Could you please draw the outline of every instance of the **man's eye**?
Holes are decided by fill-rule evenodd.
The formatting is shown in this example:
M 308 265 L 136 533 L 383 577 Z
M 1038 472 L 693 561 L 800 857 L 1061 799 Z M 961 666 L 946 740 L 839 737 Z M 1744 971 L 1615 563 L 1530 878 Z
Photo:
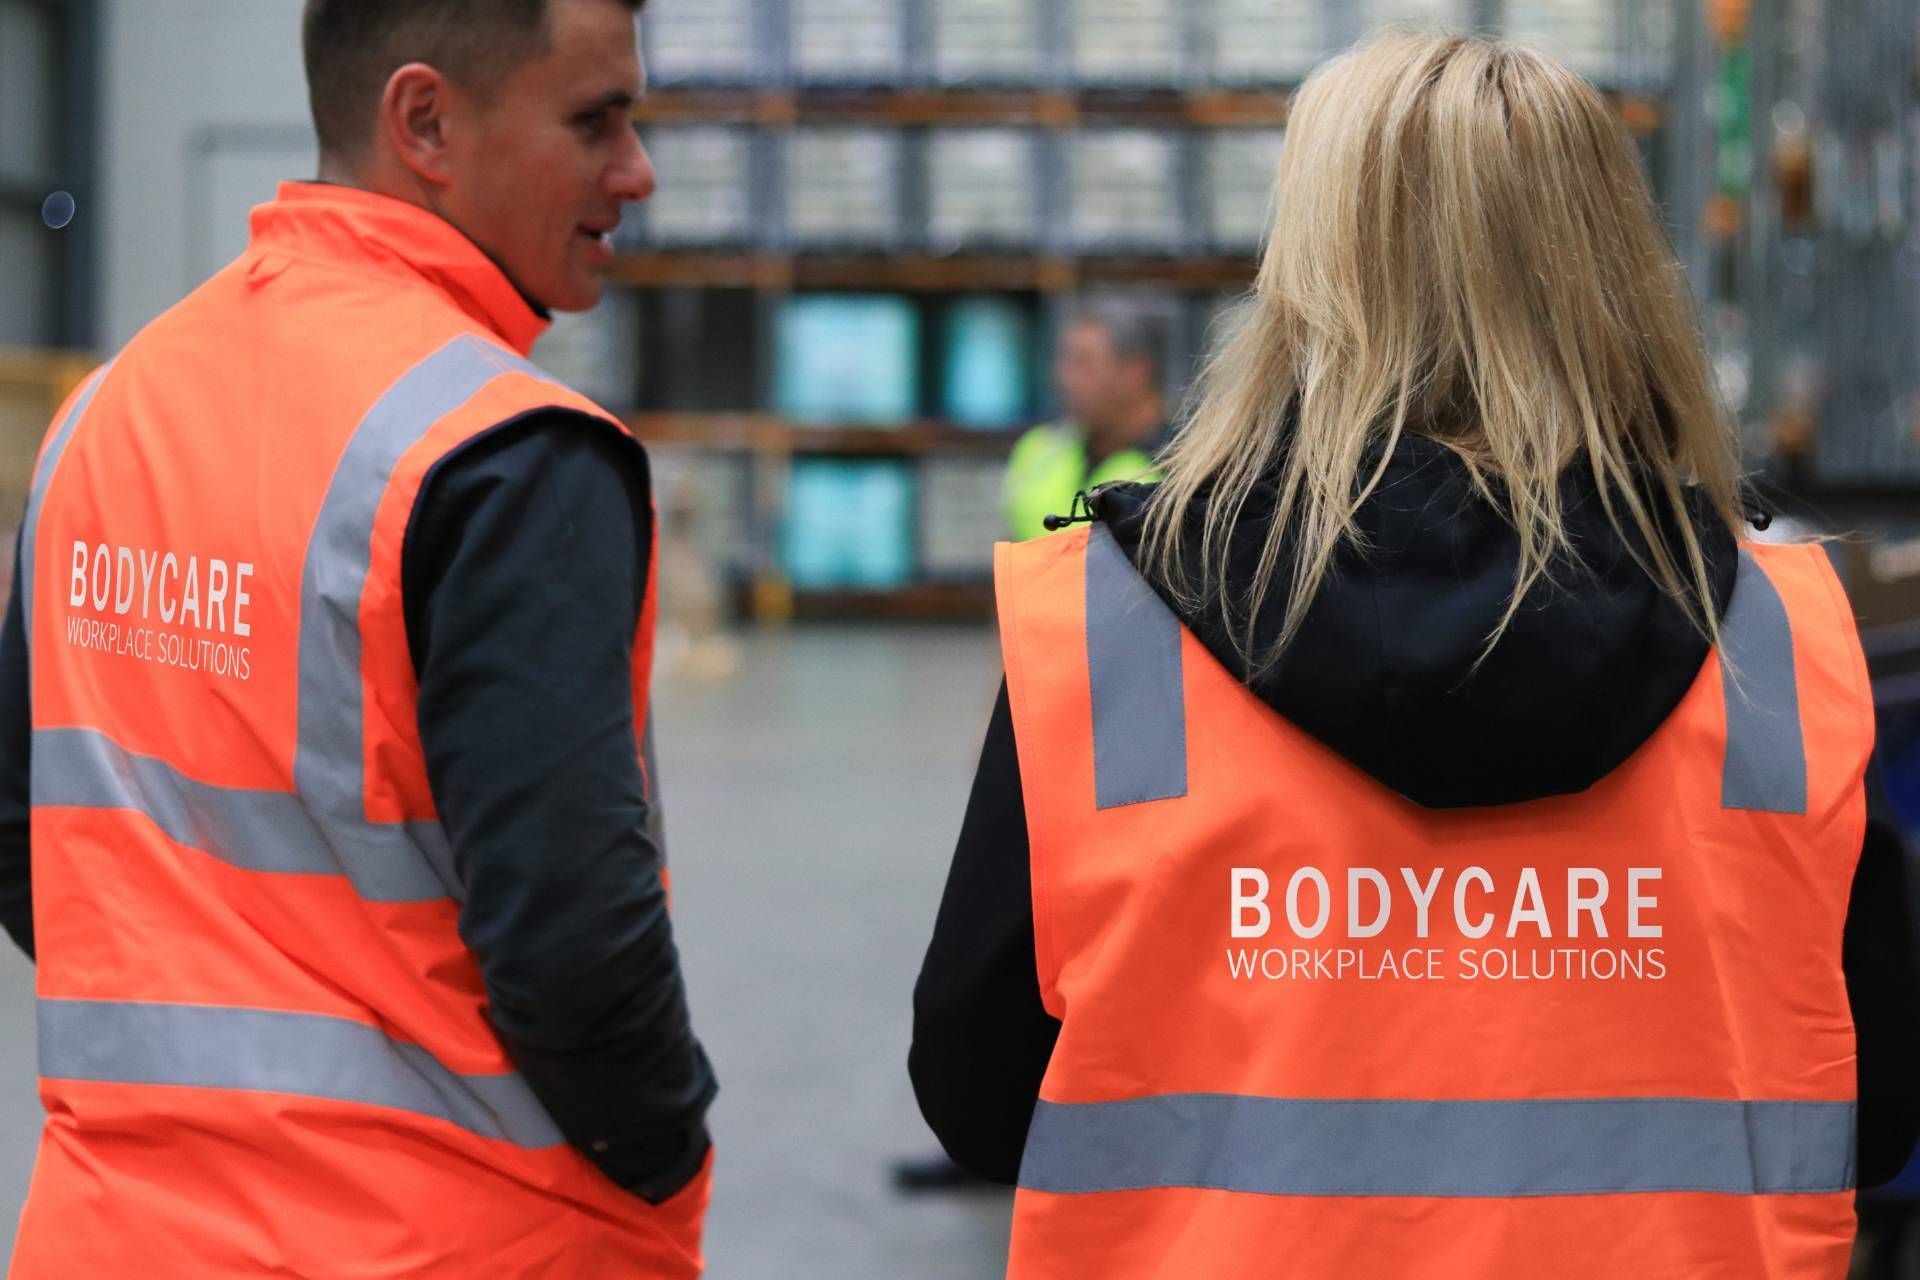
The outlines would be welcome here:
M 610 120 L 607 113 L 596 113 L 576 118 L 575 124 L 582 134 L 589 138 L 599 138 L 606 134 L 610 126 Z

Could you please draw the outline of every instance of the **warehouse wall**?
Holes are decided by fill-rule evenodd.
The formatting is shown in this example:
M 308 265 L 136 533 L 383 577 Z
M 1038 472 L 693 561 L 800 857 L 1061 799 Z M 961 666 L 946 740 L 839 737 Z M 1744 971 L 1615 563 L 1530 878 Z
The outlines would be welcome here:
M 246 209 L 271 195 L 278 177 L 312 177 L 315 162 L 298 43 L 299 0 L 106 0 L 104 21 L 102 198 L 104 202 L 99 343 L 111 352 L 240 250 L 246 239 Z

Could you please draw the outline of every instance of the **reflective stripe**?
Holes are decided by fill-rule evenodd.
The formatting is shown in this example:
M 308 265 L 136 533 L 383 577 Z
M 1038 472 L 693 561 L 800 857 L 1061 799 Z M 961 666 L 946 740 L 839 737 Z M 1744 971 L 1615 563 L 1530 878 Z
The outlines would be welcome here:
M 40 1075 L 52 1079 L 255 1091 L 335 1100 L 398 1109 L 447 1121 L 480 1136 L 534 1149 L 558 1145 L 564 1139 L 518 1075 L 461 1075 L 451 1071 L 418 1046 L 392 1040 L 372 1025 L 321 1015 L 207 1006 L 42 999 L 38 1003 Z
M 67 416 L 53 431 L 43 451 L 33 477 L 20 531 L 20 596 L 31 665 L 37 538 L 37 527 L 51 480 L 78 425 L 112 366 L 111 361 L 89 378 L 76 398 Z
M 420 851 L 447 847 L 439 823 L 425 822 L 397 826 L 323 822 L 293 793 L 219 787 L 185 776 L 162 760 L 129 752 L 102 733 L 81 729 L 38 729 L 32 736 L 31 799 L 32 806 L 132 810 L 148 816 L 170 839 L 245 870 L 275 873 L 346 876 L 362 898 L 375 902 L 423 901 L 446 897 L 454 880 L 451 868 L 420 857 Z
M 301 588 L 298 691 L 298 742 L 294 765 L 295 786 L 303 800 L 332 826 L 366 825 L 363 791 L 365 765 L 360 615 L 363 588 L 370 571 L 372 527 L 398 461 L 440 420 L 474 397 L 489 381 L 512 372 L 553 381 L 530 363 L 470 334 L 452 340 L 406 373 L 373 405 L 356 429 L 336 467 L 309 541 Z M 440 897 L 458 889 L 441 834 L 437 847 L 421 847 L 416 856 L 446 868 Z
M 653 842 L 655 853 L 664 863 L 666 855 L 663 797 L 656 752 L 653 714 L 650 706 L 644 722 L 642 738 L 642 757 L 645 776 L 645 791 L 648 808 L 645 830 Z
M 1103 523 L 1091 526 L 1085 557 L 1085 607 L 1087 656 L 1091 689 L 1096 800 L 1099 809 L 1183 796 L 1187 793 L 1187 751 L 1180 623 L 1131 563 Z
M 1037 1104 L 1018 1181 L 1027 1190 L 1074 1194 L 1186 1186 L 1273 1195 L 1507 1197 L 1685 1191 L 1748 1194 L 1840 1192 L 1854 1186 L 1854 1104 L 1842 1102 L 1762 1102 L 1650 1098 L 1487 1101 L 1324 1100 L 1185 1093 L 1106 1103 Z
M 1752 553 L 1743 547 L 1734 592 L 1722 625 L 1722 681 L 1727 729 L 1722 798 L 1722 808 L 1804 815 L 1807 802 L 1807 768 L 1798 702 L 1791 623 L 1780 594 Z

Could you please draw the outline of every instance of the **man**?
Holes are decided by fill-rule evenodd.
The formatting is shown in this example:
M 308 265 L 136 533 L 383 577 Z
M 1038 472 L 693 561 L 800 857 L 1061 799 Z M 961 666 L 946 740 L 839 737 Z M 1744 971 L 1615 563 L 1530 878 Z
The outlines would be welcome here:
M 1111 299 L 1084 308 L 1064 330 L 1053 370 L 1066 421 L 1035 426 L 1021 437 L 1010 456 L 1005 483 L 1005 513 L 1010 535 L 1018 541 L 1042 535 L 1048 514 L 1067 514 L 1076 493 L 1108 482 L 1154 480 L 1151 455 L 1167 425 L 1161 374 L 1165 343 L 1160 319 L 1137 305 Z
M 646 726 L 655 548 L 646 455 L 618 423 L 523 359 L 555 309 L 586 310 L 599 299 L 622 206 L 650 195 L 654 174 L 629 120 L 642 86 L 632 0 L 308 0 L 303 38 L 322 174 L 255 211 L 248 252 L 147 329 L 77 392 L 54 425 L 33 482 L 0 659 L 0 917 L 37 963 L 42 1093 L 48 1116 L 11 1275 L 37 1277 L 697 1275 L 709 1173 L 704 1115 L 716 1086 L 691 1029 L 670 926 Z

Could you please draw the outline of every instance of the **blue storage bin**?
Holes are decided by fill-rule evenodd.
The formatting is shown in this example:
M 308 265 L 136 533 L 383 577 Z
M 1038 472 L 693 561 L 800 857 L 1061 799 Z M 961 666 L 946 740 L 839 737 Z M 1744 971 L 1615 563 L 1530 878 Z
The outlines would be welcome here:
M 782 306 L 778 321 L 774 398 L 776 411 L 800 422 L 897 426 L 914 417 L 917 404 L 919 337 L 918 314 L 909 299 L 885 296 L 811 295 L 791 299 Z
M 914 477 L 909 465 L 900 462 L 803 459 L 795 463 L 790 474 L 783 540 L 783 559 L 786 576 L 796 589 L 884 590 L 906 584 L 913 576 L 915 555 L 913 531 Z
M 942 416 L 954 424 L 970 428 L 993 429 L 1014 426 L 1027 417 L 1034 339 L 1027 312 L 1017 303 L 1001 296 L 979 296 L 956 299 L 945 315 L 941 403 Z

